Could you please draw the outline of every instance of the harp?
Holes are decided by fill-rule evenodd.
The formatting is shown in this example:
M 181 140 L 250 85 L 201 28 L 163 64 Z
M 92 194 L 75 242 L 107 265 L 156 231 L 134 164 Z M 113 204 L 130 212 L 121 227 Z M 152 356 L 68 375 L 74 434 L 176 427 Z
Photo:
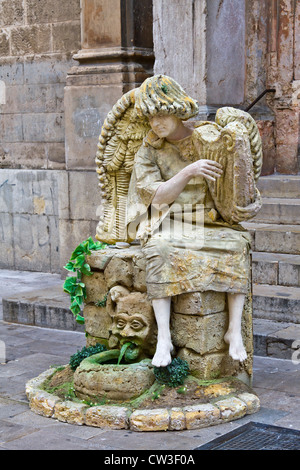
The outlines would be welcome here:
M 201 159 L 207 159 L 219 162 L 223 168 L 223 175 L 215 181 L 206 180 L 216 208 L 224 220 L 229 224 L 233 224 L 247 220 L 255 216 L 260 209 L 262 204 L 260 194 L 256 187 L 256 182 L 260 174 L 262 163 L 262 148 L 260 136 L 255 122 L 248 113 L 232 108 L 220 108 L 217 113 L 215 122 L 200 122 L 193 133 L 193 142 L 198 154 Z

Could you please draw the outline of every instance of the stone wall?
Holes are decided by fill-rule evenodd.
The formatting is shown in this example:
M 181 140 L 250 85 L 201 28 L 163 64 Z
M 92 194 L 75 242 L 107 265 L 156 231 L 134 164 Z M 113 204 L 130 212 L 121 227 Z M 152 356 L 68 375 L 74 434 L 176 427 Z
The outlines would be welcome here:
M 6 248 L 0 252 L 0 268 L 55 272 L 60 273 L 74 248 L 82 241 L 90 236 L 95 237 L 100 205 L 95 159 L 99 134 L 106 114 L 120 97 L 128 90 L 137 86 L 152 73 L 153 58 L 152 41 L 152 1 L 128 1 L 94 0 L 0 0 L 0 244 Z M 112 42 L 107 42 L 107 30 L 112 33 Z
M 76 171 L 66 171 L 65 144 L 65 113 L 64 92 L 68 70 L 77 63 L 72 56 L 80 49 L 81 41 L 80 14 L 80 0 L 70 0 L 63 2 L 56 0 L 0 0 L 0 82 L 5 89 L 0 103 L 0 239 L 1 245 L 0 268 L 53 272 L 59 272 L 77 243 L 96 232 L 97 180 L 95 171 L 87 175 Z
M 251 114 L 259 123 L 264 145 L 264 158 L 263 175 L 277 173 L 296 174 L 299 170 L 298 158 L 299 134 L 299 52 L 300 6 L 299 1 L 291 0 L 266 1 L 254 0 L 196 0 L 189 2 L 166 0 L 154 0 L 154 27 L 155 73 L 164 73 L 174 77 L 200 104 L 199 119 L 212 119 L 217 108 L 224 105 L 240 107 L 244 109 L 267 89 L 275 89 L 277 93 L 268 93 L 250 110 Z
M 72 55 L 80 46 L 80 0 L 73 0 L 63 3 L 57 0 L 2 0 L 0 6 L 0 80 L 6 84 L 6 104 L 1 106 L 0 147 L 0 160 L 2 168 L 51 169 L 55 170 L 64 168 L 65 161 L 64 142 L 64 89 L 67 72 L 73 63 Z

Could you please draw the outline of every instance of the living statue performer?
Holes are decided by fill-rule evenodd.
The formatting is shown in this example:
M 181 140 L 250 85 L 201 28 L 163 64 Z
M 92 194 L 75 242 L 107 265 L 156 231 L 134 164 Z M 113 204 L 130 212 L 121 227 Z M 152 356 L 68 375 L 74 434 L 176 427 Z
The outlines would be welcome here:
M 160 74 L 149 78 L 138 88 L 127 93 L 117 102 L 105 120 L 99 140 L 97 161 L 104 211 L 97 228 L 97 239 L 110 243 L 139 239 L 146 259 L 147 291 L 148 297 L 152 302 L 158 329 L 156 351 L 152 361 L 153 366 L 164 367 L 171 362 L 173 349 L 170 331 L 171 297 L 182 293 L 210 291 L 227 292 L 229 317 L 229 325 L 223 340 L 229 345 L 229 356 L 243 363 L 247 356 L 241 333 L 241 322 L 246 294 L 249 292 L 251 279 L 250 252 L 250 235 L 239 223 L 255 216 L 261 207 L 261 198 L 256 186 L 262 164 L 261 140 L 255 122 L 248 113 L 229 107 L 219 108 L 215 122 L 187 121 L 198 114 L 197 102 L 186 94 L 179 84 L 169 77 Z M 183 220 L 184 230 L 179 226 Z

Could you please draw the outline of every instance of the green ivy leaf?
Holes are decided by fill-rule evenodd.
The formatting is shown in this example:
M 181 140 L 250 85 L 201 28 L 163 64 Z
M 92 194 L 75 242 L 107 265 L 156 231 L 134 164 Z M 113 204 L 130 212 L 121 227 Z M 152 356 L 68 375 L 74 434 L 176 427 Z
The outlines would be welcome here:
M 79 305 L 75 302 L 72 302 L 71 307 L 70 305 L 70 309 L 75 316 L 81 313 L 81 309 Z
M 76 270 L 74 266 L 74 263 L 70 261 L 69 261 L 64 268 L 69 271 L 76 272 Z
M 76 287 L 77 279 L 76 277 L 68 277 L 65 281 L 63 287 L 64 291 L 70 294 L 72 294 L 74 291 Z
M 89 243 L 87 239 L 84 243 L 83 241 L 81 245 L 83 249 L 83 251 L 85 254 L 90 255 L 91 253 L 89 246 Z
M 75 320 L 76 318 L 76 322 L 78 322 L 80 324 L 84 324 L 85 322 L 84 317 L 78 314 L 77 313 Z
M 85 300 L 87 297 L 86 288 L 84 285 L 83 290 L 83 296 Z
M 79 285 L 81 284 L 77 284 L 75 291 L 75 296 L 82 296 L 83 294 L 83 288 Z
M 83 254 L 78 256 L 77 255 L 77 259 L 76 257 L 74 264 L 74 267 L 78 269 L 82 268 L 83 264 L 84 266 L 85 260 L 85 255 Z
M 86 298 L 87 297 L 85 284 L 81 280 L 81 275 L 89 276 L 93 275 L 90 266 L 86 261 L 86 256 L 91 254 L 91 250 L 99 250 L 107 247 L 107 244 L 97 241 L 96 242 L 90 237 L 78 245 L 71 255 L 70 259 L 64 268 L 68 271 L 77 273 L 77 277 L 68 277 L 65 282 L 63 287 L 65 292 L 69 293 L 71 298 L 71 304 L 70 308 L 78 322 L 77 318 L 79 319 L 79 323 L 84 323 L 84 318 L 80 315 L 81 311 L 81 306 Z M 106 297 L 102 303 L 106 304 Z
M 94 250 L 96 247 L 97 243 L 95 243 L 93 239 L 91 238 L 93 237 L 89 237 L 86 241 L 87 241 L 89 249 L 92 250 Z
M 85 263 L 81 268 L 81 270 L 82 274 L 87 275 L 89 276 L 93 274 L 91 271 L 90 265 L 87 263 Z
M 71 309 L 74 305 L 74 308 L 77 304 L 78 306 L 82 305 L 82 304 L 84 300 L 83 295 L 75 295 L 77 296 L 72 296 L 71 299 Z
M 81 245 L 79 245 L 73 252 L 71 255 L 70 260 L 70 261 L 75 260 L 76 260 L 76 258 L 84 253 L 83 249 Z

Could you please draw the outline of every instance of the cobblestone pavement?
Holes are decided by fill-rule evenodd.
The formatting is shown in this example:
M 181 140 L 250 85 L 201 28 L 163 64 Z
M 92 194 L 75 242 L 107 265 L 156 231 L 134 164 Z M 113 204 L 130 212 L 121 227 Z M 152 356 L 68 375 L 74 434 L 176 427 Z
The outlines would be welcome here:
M 257 413 L 233 422 L 196 430 L 144 433 L 140 433 L 128 431 L 106 430 L 91 427 L 66 424 L 34 414 L 29 409 L 24 387 L 28 380 L 37 376 L 53 365 L 66 364 L 72 354 L 85 345 L 85 337 L 83 333 L 55 330 L 7 323 L 3 322 L 0 305 L 0 345 L 5 345 L 6 363 L 0 365 L 0 450 L 105 450 L 109 451 L 126 450 L 153 450 L 157 451 L 174 450 L 189 451 L 250 421 L 275 425 L 300 430 L 300 365 L 294 365 L 291 360 L 286 360 L 256 356 L 254 360 L 254 390 L 261 400 L 261 410 Z M 6 271 L 1 270 L 0 275 L 0 296 L 32 289 L 34 283 L 38 282 L 41 287 L 61 282 L 59 276 Z

